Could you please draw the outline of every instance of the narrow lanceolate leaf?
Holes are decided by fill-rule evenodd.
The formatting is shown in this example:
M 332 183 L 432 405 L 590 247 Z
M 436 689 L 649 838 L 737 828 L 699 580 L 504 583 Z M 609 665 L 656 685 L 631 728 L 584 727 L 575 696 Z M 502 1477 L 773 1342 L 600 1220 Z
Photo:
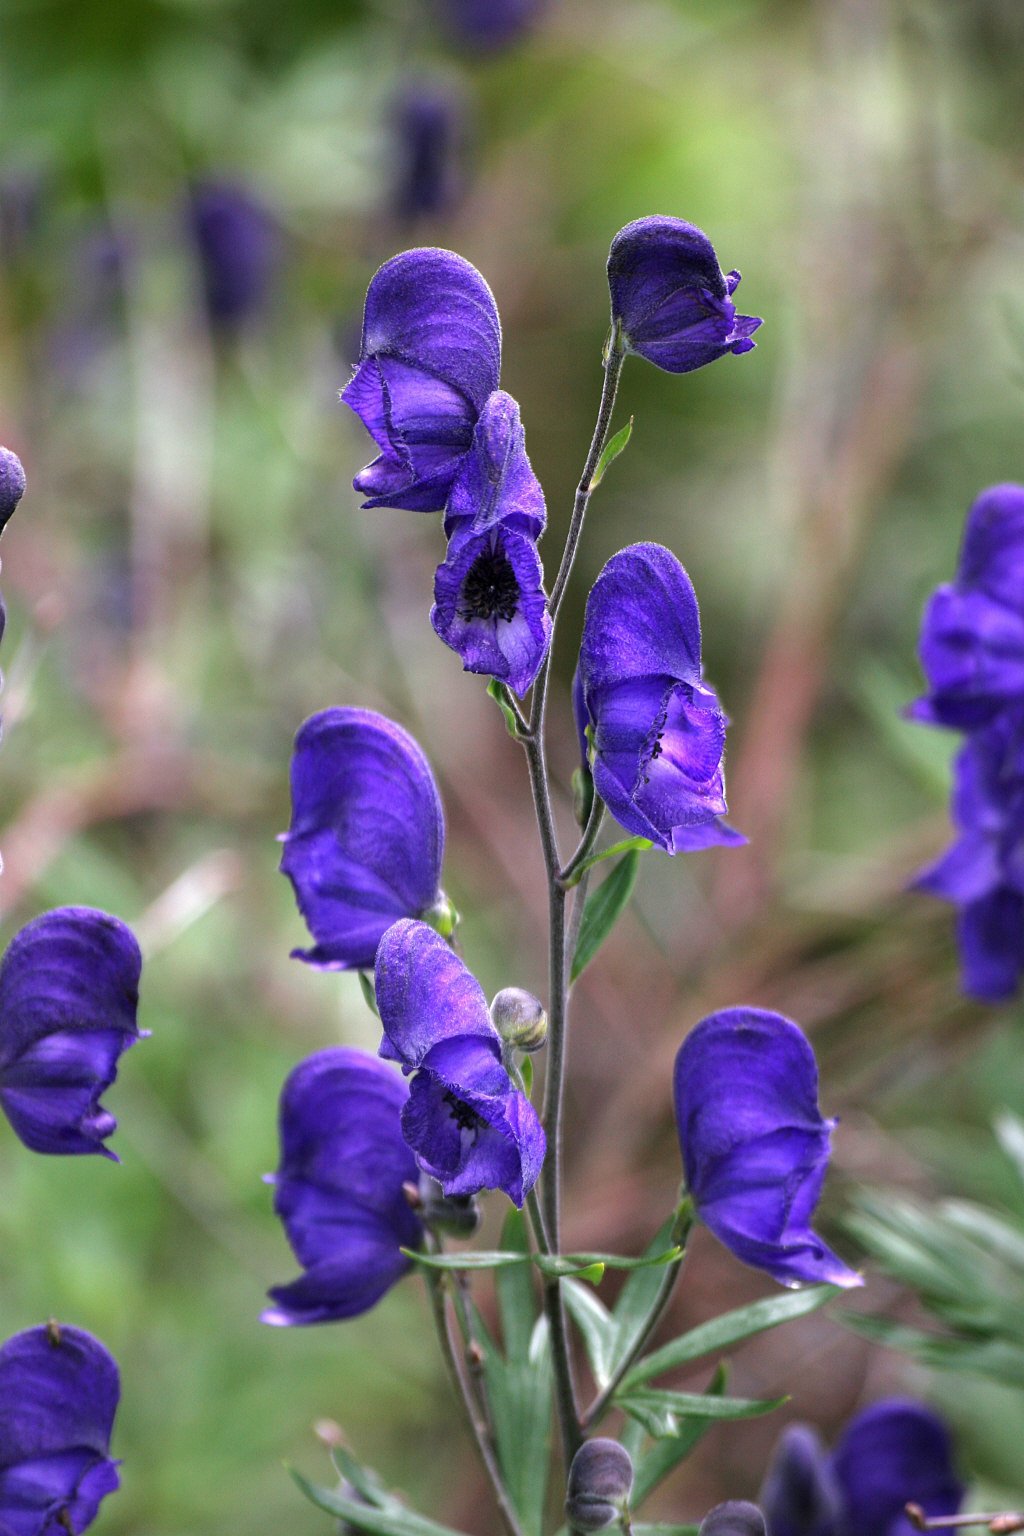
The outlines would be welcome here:
M 1020 1179 L 1024 1183 L 1024 1121 L 1008 1110 L 1003 1110 L 995 1116 L 993 1123 L 996 1136 L 1003 1150 L 1012 1162 Z
M 637 1258 L 601 1253 L 554 1255 L 508 1251 L 482 1251 L 457 1254 L 430 1254 L 417 1250 L 402 1248 L 402 1253 L 424 1267 L 445 1270 L 485 1270 L 532 1263 L 545 1274 L 559 1277 L 578 1276 L 598 1284 L 607 1268 L 626 1271 L 663 1265 L 679 1257 L 681 1250 L 676 1247 L 659 1254 Z
M 617 842 L 587 857 L 565 882 L 565 889 L 571 889 L 578 885 L 583 876 L 598 864 L 619 855 L 633 851 L 644 852 L 654 846 L 650 839 L 638 836 L 634 836 Z
M 358 974 L 360 986 L 364 1000 L 371 1011 L 375 1016 L 380 1017 L 377 1005 L 373 977 L 370 973 L 360 970 Z
M 614 1308 L 616 1335 L 612 1358 L 612 1373 L 633 1350 L 647 1325 L 647 1321 L 665 1278 L 663 1268 L 655 1261 L 671 1254 L 670 1262 L 681 1256 L 679 1248 L 672 1243 L 671 1237 L 675 1219 L 674 1215 L 664 1223 L 647 1247 L 644 1257 L 655 1262 L 652 1267 L 639 1268 L 628 1275 Z
M 327 1512 L 338 1517 L 354 1528 L 374 1536 L 462 1536 L 459 1532 L 425 1518 L 391 1500 L 386 1508 L 370 1506 L 339 1491 L 318 1487 L 294 1469 L 290 1469 L 291 1476 L 302 1492 L 317 1506 Z
M 629 422 L 615 434 L 607 443 L 601 454 L 598 464 L 589 485 L 589 491 L 593 492 L 600 484 L 608 468 L 627 446 L 632 434 L 634 419 L 631 415 Z
M 693 1417 L 715 1420 L 728 1420 L 755 1417 L 774 1411 L 788 1400 L 785 1396 L 770 1400 L 753 1400 L 649 1389 L 639 1389 L 631 1392 L 616 1394 L 615 1401 L 618 1406 L 642 1423 L 652 1437 L 658 1439 L 678 1435 L 682 1421 Z
M 521 734 L 515 713 L 509 701 L 505 684 L 499 680 L 492 678 L 487 687 L 487 693 L 497 704 L 502 714 L 508 734 L 516 740 L 520 739 Z
M 638 875 L 640 852 L 634 848 L 626 854 L 596 890 L 587 898 L 571 970 L 571 980 L 575 981 L 590 963 L 611 932 L 629 901 Z
M 613 1372 L 618 1334 L 618 1327 L 614 1317 L 590 1288 L 573 1279 L 565 1279 L 561 1289 L 565 1304 L 582 1337 L 591 1368 L 598 1386 L 603 1389 L 610 1380 Z
M 635 1458 L 636 1472 L 632 1501 L 634 1508 L 639 1508 L 648 1495 L 690 1454 L 715 1421 L 708 1418 L 691 1417 L 679 1421 L 678 1432 L 674 1438 L 660 1440 L 641 1458 Z M 727 1381 L 727 1368 L 720 1362 L 704 1395 L 711 1397 L 722 1397 Z
M 347 1481 L 364 1500 L 375 1507 L 387 1510 L 397 1508 L 402 1509 L 401 1502 L 388 1492 L 377 1474 L 364 1467 L 343 1445 L 334 1445 L 331 1449 L 331 1459 L 340 1476 Z
M 747 1338 L 814 1311 L 840 1292 L 840 1288 L 829 1285 L 819 1285 L 766 1298 L 711 1320 L 663 1346 L 637 1363 L 624 1378 L 622 1390 L 627 1392 L 657 1376 L 709 1354 L 716 1353 Z

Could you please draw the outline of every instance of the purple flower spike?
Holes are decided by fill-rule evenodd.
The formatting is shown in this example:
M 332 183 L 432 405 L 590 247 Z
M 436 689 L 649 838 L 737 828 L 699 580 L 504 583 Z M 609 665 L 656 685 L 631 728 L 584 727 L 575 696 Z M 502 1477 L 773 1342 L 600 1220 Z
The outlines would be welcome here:
M 929 1517 L 956 1514 L 965 1491 L 954 1470 L 950 1432 L 941 1418 L 919 1402 L 894 1399 L 878 1402 L 859 1414 L 847 1427 L 832 1457 L 832 1469 L 842 1492 L 843 1514 L 838 1536 L 911 1536 L 914 1528 L 905 1513 L 906 1502 L 918 1503 Z
M 699 614 L 692 583 L 675 556 L 661 545 L 637 544 L 620 551 L 605 566 L 588 597 L 575 694 L 577 727 L 593 726 L 595 787 L 614 817 L 628 832 L 646 837 L 670 854 L 720 843 L 743 843 L 743 837 L 720 823 L 726 809 L 722 763 L 727 723 L 714 691 L 702 682 Z
M 315 941 L 313 949 L 292 951 L 293 956 L 321 969 L 372 969 L 380 937 L 399 917 L 420 916 L 438 901 L 445 833 L 443 811 L 431 769 L 419 745 L 399 725 L 370 710 L 335 707 L 312 716 L 297 732 L 291 768 L 292 818 L 280 867 L 293 885 L 298 906 Z
M 103 1346 L 86 1331 L 51 1323 L 15 1335 L 0 1348 L 0 1531 L 5 1536 L 60 1536 L 61 1532 L 83 1533 L 94 1520 L 103 1498 L 119 1486 L 117 1463 L 109 1457 L 110 1438 L 120 1394 L 118 1366 Z
M 392 106 L 392 182 L 391 202 L 396 218 L 406 224 L 449 214 L 461 200 L 465 185 L 465 164 L 468 133 L 466 101 L 455 82 L 439 77 L 409 79 Z
M 429 512 L 442 509 L 462 457 L 470 447 L 478 415 L 498 384 L 501 352 L 500 323 L 494 299 L 485 281 L 471 264 L 451 251 L 423 247 L 405 252 L 386 262 L 373 277 L 366 296 L 359 366 L 341 396 L 362 421 L 382 452 L 355 477 L 354 488 L 365 496 L 364 507 L 384 506 Z
M 771 1536 L 838 1536 L 842 1504 L 840 1490 L 822 1442 L 813 1429 L 801 1424 L 791 1424 L 783 1433 L 776 1447 L 758 1498 L 759 1505 L 763 1509 Z
M 415 1162 L 402 1136 L 399 1118 L 410 1094 L 400 1075 L 372 1056 L 351 1048 L 335 1047 L 319 1051 L 295 1068 L 284 1085 L 279 1110 L 281 1165 L 275 1177 L 275 1208 L 304 1274 L 290 1284 L 269 1291 L 274 1305 L 262 1314 L 262 1321 L 275 1326 L 305 1325 L 346 1319 L 370 1310 L 412 1265 L 400 1249 L 420 1247 L 423 1227 L 406 1199 L 402 1184 L 418 1182 Z
M 520 1207 L 539 1174 L 545 1153 L 545 1136 L 529 1099 L 515 1089 L 502 1063 L 502 1042 L 491 1020 L 482 988 L 463 963 L 434 930 L 421 923 L 406 920 L 395 924 L 382 938 L 376 962 L 376 996 L 384 1033 L 380 1054 L 416 1073 L 402 1117 L 403 1132 L 422 1170 L 439 1181 L 446 1196 L 466 1196 L 487 1188 L 500 1188 Z
M 752 334 L 762 323 L 761 318 L 737 315 L 731 298 L 740 280 L 739 271 L 723 274 L 711 243 L 701 230 L 678 218 L 651 215 L 630 223 L 615 236 L 609 252 L 608 267 L 613 326 L 618 325 L 626 348 L 667 371 L 680 374 L 690 372 L 729 353 L 740 354 L 753 350 Z
M 440 0 L 440 7 L 448 29 L 455 39 L 468 46 L 487 50 L 501 48 L 514 42 L 535 23 L 544 8 L 545 0 Z
M 118 1124 L 100 1103 L 100 1096 L 115 1080 L 119 1055 L 140 1037 L 136 1019 L 141 958 L 132 930 L 112 916 L 88 908 L 64 907 L 45 914 L 18 931 L 0 964 L 0 1104 L 19 1138 L 35 1152 L 59 1154 L 101 1153 L 117 1162 L 116 1155 L 102 1144 Z
M 844 1265 L 809 1226 L 827 1169 L 832 1122 L 822 1119 L 817 1102 L 817 1069 L 813 1051 L 798 1026 L 777 1013 L 738 1007 L 706 1017 L 683 1042 L 675 1064 L 675 1108 L 687 1186 L 701 1219 L 739 1260 L 763 1270 L 785 1286 L 823 1281 L 846 1288 L 862 1284 L 861 1277 Z
M 279 237 L 268 209 L 243 185 L 226 182 L 207 182 L 196 187 L 190 200 L 187 217 L 198 255 L 206 309 L 212 328 L 232 332 L 258 316 L 265 309 L 279 261 Z
M 910 709 L 913 719 L 958 728 L 973 728 L 988 721 L 1009 703 L 1024 702 L 1024 485 L 1004 484 L 989 488 L 978 497 L 968 513 L 956 580 L 937 589 L 924 614 L 919 653 L 930 691 Z
M 0 445 L 0 534 L 18 505 L 26 489 L 26 476 L 20 460 L 14 452 Z

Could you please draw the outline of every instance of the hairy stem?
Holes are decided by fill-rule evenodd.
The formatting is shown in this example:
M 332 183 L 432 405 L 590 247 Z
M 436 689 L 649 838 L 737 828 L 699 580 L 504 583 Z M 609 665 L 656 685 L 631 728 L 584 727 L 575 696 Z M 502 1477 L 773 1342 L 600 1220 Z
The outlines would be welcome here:
M 599 836 L 605 813 L 605 805 L 595 789 L 590 814 L 579 844 L 565 867 L 560 873 L 560 882 L 568 887 L 572 882 L 572 877 L 593 851 Z

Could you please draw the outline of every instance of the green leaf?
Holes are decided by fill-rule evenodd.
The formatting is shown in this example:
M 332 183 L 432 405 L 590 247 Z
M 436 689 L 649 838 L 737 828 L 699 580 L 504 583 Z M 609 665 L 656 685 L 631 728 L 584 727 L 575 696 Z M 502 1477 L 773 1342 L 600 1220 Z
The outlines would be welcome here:
M 599 1388 L 606 1386 L 613 1373 L 618 1331 L 616 1320 L 590 1288 L 570 1278 L 563 1281 L 561 1289 L 566 1307 L 582 1336 L 591 1368 Z
M 638 1508 L 654 1489 L 690 1454 L 712 1425 L 713 1419 L 692 1417 L 680 1421 L 677 1435 L 673 1438 L 659 1441 L 637 1462 L 633 1493 L 633 1505 Z M 708 1397 L 721 1397 L 727 1383 L 727 1367 L 720 1362 L 704 1394 Z
M 520 1061 L 517 1068 L 522 1084 L 523 1092 L 528 1099 L 532 1096 L 534 1077 L 534 1064 L 531 1055 L 524 1055 Z
M 699 1531 L 699 1526 L 693 1524 L 687 1525 L 681 1525 L 658 1523 L 633 1523 L 631 1527 L 633 1533 L 637 1536 L 696 1536 Z
M 291 1467 L 290 1474 L 301 1491 L 318 1507 L 340 1518 L 352 1526 L 373 1536 L 462 1536 L 451 1528 L 426 1519 L 392 1499 L 385 1508 L 368 1505 L 339 1491 L 320 1488 Z
M 578 885 L 584 874 L 600 863 L 610 858 L 633 851 L 644 852 L 653 847 L 653 841 L 637 835 L 617 842 L 587 857 L 565 882 L 565 889 L 571 889 Z
M 637 1363 L 624 1378 L 621 1390 L 628 1391 L 652 1378 L 709 1354 L 716 1353 L 747 1338 L 814 1311 L 840 1292 L 839 1286 L 819 1285 L 766 1298 L 711 1320 L 663 1346 Z
M 561 1255 L 557 1256 L 509 1251 L 481 1251 L 456 1254 L 431 1254 L 402 1247 L 401 1252 L 422 1266 L 443 1270 L 499 1270 L 508 1266 L 533 1264 L 545 1274 L 558 1277 L 577 1276 L 597 1284 L 603 1277 L 605 1269 L 630 1270 L 664 1264 L 679 1256 L 681 1250 L 674 1248 L 652 1257 L 631 1258 L 614 1254 L 594 1253 Z
M 375 1016 L 379 1018 L 379 1013 L 376 1000 L 373 975 L 361 969 L 358 973 L 359 982 L 363 997 L 368 1007 Z
M 363 1467 L 353 1455 L 342 1445 L 333 1445 L 330 1452 L 332 1461 L 340 1476 L 348 1482 L 364 1500 L 376 1507 L 386 1509 L 397 1504 L 401 1507 L 400 1502 L 387 1492 L 377 1474 Z
M 714 1420 L 733 1420 L 759 1416 L 773 1411 L 789 1400 L 786 1396 L 768 1400 L 757 1400 L 711 1396 L 691 1393 L 650 1389 L 642 1389 L 616 1395 L 615 1404 L 641 1422 L 652 1437 L 658 1439 L 678 1435 L 681 1421 L 691 1418 L 704 1418 Z
M 605 445 L 588 488 L 591 493 L 600 485 L 609 466 L 624 451 L 630 440 L 633 428 L 634 419 L 631 415 L 629 422 L 615 434 Z
M 929 1368 L 982 1377 L 1019 1389 L 1024 1375 L 1024 1348 L 999 1339 L 975 1340 L 930 1333 L 867 1314 L 843 1313 L 838 1320 L 861 1336 L 911 1357 Z
M 639 1268 L 628 1275 L 614 1308 L 616 1335 L 612 1357 L 612 1373 L 631 1352 L 646 1322 L 665 1278 L 662 1268 L 650 1266 Z M 681 1257 L 680 1250 L 670 1241 L 675 1219 L 674 1214 L 662 1226 L 648 1245 L 644 1258 L 665 1263 L 664 1255 L 668 1254 L 675 1258 Z
M 571 966 L 571 982 L 577 980 L 603 944 L 628 903 L 638 874 L 640 852 L 634 849 L 626 854 L 596 890 L 588 896 L 584 909 L 576 949 Z
M 510 1360 L 523 1359 L 527 1356 L 538 1309 L 530 1267 L 525 1264 L 500 1268 L 496 1276 L 497 1295 L 505 1354 Z M 528 1259 L 530 1254 L 525 1218 L 522 1211 L 511 1206 L 505 1218 L 501 1235 L 502 1250 L 520 1255 Z
M 1020 1180 L 1024 1184 L 1024 1122 L 1009 1110 L 1003 1110 L 994 1117 L 993 1124 L 994 1130 L 1001 1147 L 1013 1164 Z
M 508 699 L 506 685 L 498 679 L 492 678 L 487 687 L 487 694 L 498 706 L 502 714 L 508 734 L 515 740 L 521 740 L 522 736 L 515 713 Z

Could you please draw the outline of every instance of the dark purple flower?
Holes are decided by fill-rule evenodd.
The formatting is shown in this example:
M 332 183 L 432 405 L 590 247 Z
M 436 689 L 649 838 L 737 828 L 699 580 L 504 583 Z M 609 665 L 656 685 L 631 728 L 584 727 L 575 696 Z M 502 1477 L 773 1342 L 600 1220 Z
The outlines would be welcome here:
M 766 1518 L 769 1536 L 837 1536 L 841 1512 L 841 1493 L 826 1451 L 817 1433 L 804 1424 L 792 1424 L 785 1429 L 777 1444 L 758 1498 Z
M 115 1081 L 119 1055 L 141 1037 L 136 1020 L 141 962 L 139 947 L 130 929 L 116 918 L 88 908 L 66 907 L 47 912 L 17 932 L 0 963 L 0 1104 L 21 1141 L 37 1152 L 67 1154 L 100 1153 L 116 1161 L 116 1155 L 102 1144 L 118 1124 L 99 1102 L 101 1094 Z
M 758 1507 L 746 1501 L 727 1501 L 716 1506 L 706 1515 L 699 1528 L 698 1536 L 766 1536 L 766 1527 L 764 1515 Z
M 851 1288 L 862 1283 L 809 1226 L 826 1174 L 833 1121 L 823 1120 L 817 1105 L 817 1068 L 812 1048 L 796 1024 L 777 1013 L 739 1007 L 714 1014 L 701 1021 L 684 1042 L 676 1058 L 674 1087 L 676 1117 L 688 1191 L 702 1220 L 738 1259 L 763 1270 L 784 1285 L 818 1281 Z
M 907 1501 L 919 1504 L 930 1517 L 957 1513 L 964 1491 L 953 1466 L 951 1435 L 943 1419 L 922 1404 L 910 1400 L 890 1399 L 873 1404 L 849 1422 L 832 1456 L 832 1468 L 842 1496 L 842 1516 L 838 1536 L 911 1536 L 914 1528 L 904 1511 Z
M 297 733 L 291 768 L 292 818 L 280 866 L 293 885 L 298 906 L 315 941 L 313 949 L 292 951 L 293 956 L 322 969 L 371 969 L 382 934 L 400 917 L 420 917 L 442 899 L 439 887 L 445 836 L 443 810 L 431 769 L 420 747 L 402 727 L 371 710 L 333 707 L 310 717 Z
M 0 445 L 0 531 L 1 533 L 17 507 L 26 489 L 26 476 L 20 460 L 14 452 Z
M 0 1531 L 5 1536 L 62 1536 L 84 1532 L 94 1519 L 103 1498 L 119 1486 L 117 1463 L 109 1457 L 110 1438 L 120 1394 L 118 1368 L 106 1349 L 86 1331 L 53 1323 L 14 1335 L 0 1349 Z
M 462 961 L 431 927 L 406 919 L 392 926 L 382 938 L 376 961 L 376 996 L 385 1036 L 379 1053 L 414 1073 L 409 1100 L 402 1113 L 402 1130 L 423 1171 L 438 1181 L 447 1196 L 469 1195 L 486 1188 L 500 1188 L 520 1207 L 539 1174 L 545 1151 L 544 1133 L 530 1101 L 514 1087 L 502 1062 L 502 1042 L 493 1024 L 482 989 Z
M 989 488 L 978 497 L 968 513 L 956 580 L 938 588 L 925 610 L 920 641 L 920 656 L 930 692 L 910 709 L 913 719 L 959 728 L 972 728 L 989 720 L 1009 703 L 1024 703 L 1024 485 L 1004 484 Z
M 546 4 L 546 0 L 439 0 L 442 16 L 451 35 L 458 41 L 466 45 L 483 49 L 496 49 L 514 42 L 537 21 Z
M 501 350 L 500 324 L 493 296 L 483 278 L 469 262 L 449 251 L 425 247 L 405 252 L 384 263 L 371 281 L 366 297 L 359 366 L 341 395 L 374 438 L 382 453 L 355 477 L 354 488 L 366 496 L 363 507 L 386 506 L 418 511 L 442 510 L 461 459 L 470 446 L 478 415 L 498 384 Z
M 1024 710 L 1010 710 L 987 727 L 971 733 L 956 760 L 952 815 L 960 835 L 945 854 L 916 878 L 916 887 L 954 903 L 958 908 L 958 934 L 965 991 L 987 1002 L 999 1002 L 1013 995 L 1024 972 Z
M 568 1474 L 565 1509 L 570 1528 L 575 1532 L 594 1533 L 614 1525 L 628 1527 L 629 1502 L 634 1482 L 634 1466 L 628 1451 L 616 1441 L 601 1437 L 594 1437 L 585 1441 L 573 1458 Z
M 649 216 L 630 223 L 616 234 L 609 252 L 608 267 L 613 327 L 618 327 L 625 347 L 671 373 L 690 372 L 729 353 L 740 354 L 754 349 L 753 333 L 762 323 L 761 318 L 737 315 L 731 298 L 741 278 L 738 270 L 724 275 L 710 241 L 702 231 L 681 219 L 665 216 Z
M 412 79 L 406 83 L 393 105 L 391 131 L 393 164 L 392 207 L 399 221 L 410 223 L 451 213 L 461 199 L 464 190 L 467 130 L 465 97 L 452 81 L 440 77 L 432 79 Z
M 279 1113 L 281 1161 L 278 1173 L 268 1179 L 276 1186 L 274 1204 L 304 1274 L 290 1284 L 270 1289 L 273 1306 L 262 1313 L 262 1321 L 279 1327 L 343 1320 L 369 1310 L 412 1265 L 400 1249 L 420 1247 L 423 1230 L 403 1191 L 403 1184 L 417 1181 L 416 1164 L 401 1134 L 400 1117 L 410 1092 L 399 1074 L 372 1056 L 351 1048 L 333 1047 L 315 1053 L 292 1071 L 282 1091 Z
M 675 556 L 658 544 L 636 544 L 621 551 L 607 563 L 588 596 L 574 699 L 582 743 L 589 724 L 593 737 L 593 775 L 596 789 L 620 825 L 670 853 L 745 840 L 720 821 L 726 810 L 722 764 L 727 723 L 714 691 L 702 682 L 699 614 L 692 583 Z
M 278 265 L 280 253 L 279 236 L 270 212 L 249 188 L 233 182 L 207 181 L 196 186 L 190 195 L 186 220 L 196 247 L 206 310 L 213 328 L 233 331 L 265 310 Z

